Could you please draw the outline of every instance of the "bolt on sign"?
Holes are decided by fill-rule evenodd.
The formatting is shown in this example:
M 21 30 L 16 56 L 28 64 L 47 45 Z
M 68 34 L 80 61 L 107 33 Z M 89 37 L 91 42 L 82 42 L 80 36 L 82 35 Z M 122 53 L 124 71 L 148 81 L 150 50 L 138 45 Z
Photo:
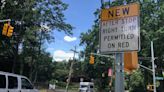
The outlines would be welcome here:
M 116 52 L 133 51 L 139 51 L 140 47 L 140 38 L 139 21 L 139 4 L 137 3 L 131 3 L 133 4 L 118 6 L 112 7 L 108 9 L 102 9 L 101 12 L 100 32 L 100 49 L 101 53 Z

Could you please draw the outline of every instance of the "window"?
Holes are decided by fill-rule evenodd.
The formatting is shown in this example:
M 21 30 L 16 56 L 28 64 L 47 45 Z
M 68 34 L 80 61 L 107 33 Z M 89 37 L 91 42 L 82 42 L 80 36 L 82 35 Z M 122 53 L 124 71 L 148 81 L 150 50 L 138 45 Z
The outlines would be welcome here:
M 87 88 L 89 86 L 85 85 L 81 85 L 81 88 Z
M 33 89 L 33 87 L 30 82 L 26 79 L 25 78 L 21 78 L 22 88 L 23 89 Z
M 90 85 L 90 88 L 93 88 L 93 85 Z
M 17 77 L 9 76 L 8 77 L 8 82 L 9 80 L 8 85 L 9 90 L 10 89 L 14 89 L 18 88 L 18 82 Z
M 0 88 L 6 88 L 6 79 L 5 75 L 0 75 Z

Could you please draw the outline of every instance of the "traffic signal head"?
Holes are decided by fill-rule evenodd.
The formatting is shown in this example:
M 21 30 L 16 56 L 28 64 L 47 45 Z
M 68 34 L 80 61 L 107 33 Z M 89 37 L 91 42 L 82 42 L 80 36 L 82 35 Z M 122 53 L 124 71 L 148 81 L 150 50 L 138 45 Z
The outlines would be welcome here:
M 9 24 L 7 23 L 5 23 L 3 27 L 2 34 L 3 35 L 5 35 L 6 37 L 8 29 L 9 28 Z
M 150 91 L 154 91 L 154 85 L 147 85 L 147 90 Z
M 88 63 L 93 64 L 94 64 L 94 56 L 92 55 L 90 55 L 90 62 Z
M 13 33 L 14 27 L 10 26 L 9 27 L 7 35 L 9 37 L 11 37 Z
M 138 68 L 138 56 L 137 52 L 125 52 L 124 55 L 124 68 L 125 72 L 129 72 L 129 73 Z

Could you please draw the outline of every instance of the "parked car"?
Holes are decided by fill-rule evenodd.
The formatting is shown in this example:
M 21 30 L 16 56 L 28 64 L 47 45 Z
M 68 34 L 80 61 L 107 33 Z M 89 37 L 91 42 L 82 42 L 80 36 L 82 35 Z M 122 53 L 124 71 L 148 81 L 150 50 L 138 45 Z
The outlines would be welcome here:
M 40 92 L 36 89 L 34 89 L 34 88 L 30 81 L 27 77 L 24 76 L 11 73 L 4 72 L 0 71 L 0 92 Z
M 80 82 L 79 92 L 94 92 L 94 83 L 90 82 Z

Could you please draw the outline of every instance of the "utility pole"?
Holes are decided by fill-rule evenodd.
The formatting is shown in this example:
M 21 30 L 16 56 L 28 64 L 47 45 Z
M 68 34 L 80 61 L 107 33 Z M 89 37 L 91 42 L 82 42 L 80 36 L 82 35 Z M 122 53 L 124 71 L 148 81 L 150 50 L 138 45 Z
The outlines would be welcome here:
M 152 64 L 152 69 L 149 68 L 140 64 L 139 65 L 139 66 L 152 72 L 153 74 L 153 83 L 154 89 L 153 87 L 153 92 L 156 92 L 156 83 L 155 70 L 155 65 L 154 60 L 159 57 L 154 57 L 154 51 L 153 46 L 153 42 L 151 40 L 151 58 L 150 57 L 146 57 L 145 56 L 146 60 L 151 59 Z M 144 59 L 144 57 L 140 58 L 143 59 Z
M 155 72 L 155 68 L 154 59 L 155 61 L 154 55 L 153 42 L 151 40 L 151 57 L 152 65 L 153 77 L 153 82 L 154 88 L 154 92 L 156 92 L 156 85 Z
M 70 82 L 73 71 L 73 67 L 75 60 L 75 54 L 79 52 L 76 51 L 76 45 L 74 50 L 72 49 L 70 50 L 74 52 L 73 59 L 73 61 L 71 63 L 70 69 L 67 81 L 66 90 L 65 92 L 68 92 L 68 89 Z

